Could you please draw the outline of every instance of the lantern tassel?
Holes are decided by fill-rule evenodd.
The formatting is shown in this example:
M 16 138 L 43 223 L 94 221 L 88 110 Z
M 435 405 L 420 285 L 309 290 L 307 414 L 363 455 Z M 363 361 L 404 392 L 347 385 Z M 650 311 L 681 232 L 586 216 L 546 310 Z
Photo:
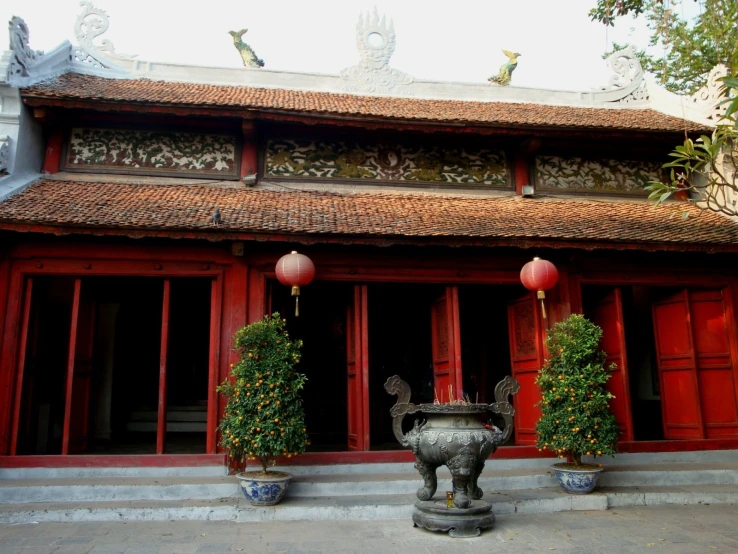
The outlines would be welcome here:
M 541 290 L 537 291 L 537 297 L 540 301 L 541 303 L 542 315 L 543 319 L 547 319 L 547 317 L 545 307 L 545 291 Z
M 296 296 L 295 301 L 295 317 L 299 317 L 299 296 Z

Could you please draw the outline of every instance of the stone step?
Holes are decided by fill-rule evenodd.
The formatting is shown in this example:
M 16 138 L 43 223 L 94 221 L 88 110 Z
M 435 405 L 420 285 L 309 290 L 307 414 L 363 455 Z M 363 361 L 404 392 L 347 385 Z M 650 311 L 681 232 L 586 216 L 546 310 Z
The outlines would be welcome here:
M 277 506 L 257 508 L 249 505 L 245 499 L 236 497 L 217 500 L 147 501 L 0 504 L 0 523 L 58 522 L 81 521 L 125 521 L 210 520 L 252 522 L 264 521 L 409 519 L 415 499 L 414 495 L 368 495 L 310 498 L 289 496 Z M 627 487 L 615 489 L 603 488 L 588 495 L 568 495 L 558 488 L 504 491 L 484 496 L 492 505 L 495 514 L 530 514 L 569 511 L 594 511 L 617 507 L 674 504 L 721 504 L 738 502 L 738 485 L 705 485 L 678 487 Z
M 125 477 L 6 479 L 0 480 L 0 503 L 81 502 L 97 501 L 214 500 L 240 496 L 235 476 L 222 476 Z M 738 463 L 686 464 L 671 463 L 606 467 L 600 478 L 600 486 L 613 488 L 649 486 L 738 485 Z M 290 497 L 334 497 L 363 495 L 374 496 L 405 494 L 412 496 L 423 482 L 417 472 L 404 471 L 396 473 L 378 474 L 373 473 L 321 474 L 296 474 L 289 488 Z M 484 491 L 509 491 L 557 487 L 556 478 L 547 466 L 515 469 L 486 469 L 478 482 Z M 450 474 L 446 468 L 439 468 L 439 492 L 451 490 Z

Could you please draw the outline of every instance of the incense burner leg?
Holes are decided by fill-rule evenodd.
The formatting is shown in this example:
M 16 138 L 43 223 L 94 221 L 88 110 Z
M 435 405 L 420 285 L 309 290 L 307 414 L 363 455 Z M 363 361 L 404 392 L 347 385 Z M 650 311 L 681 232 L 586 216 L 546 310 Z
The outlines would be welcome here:
M 478 485 L 478 479 L 482 472 L 485 465 L 484 461 L 480 461 L 475 465 L 470 481 L 469 480 L 468 493 L 469 497 L 474 500 L 480 500 L 483 496 L 484 492 Z
M 418 457 L 416 459 L 415 468 L 417 469 L 424 481 L 424 486 L 417 490 L 417 497 L 421 500 L 431 500 L 437 489 L 437 478 L 436 471 L 439 464 L 435 464 L 424 462 Z
M 477 464 L 476 462 L 477 458 L 472 453 L 470 447 L 462 447 L 456 456 L 449 460 L 446 464 L 451 473 L 454 493 L 454 506 L 458 508 L 469 508 L 471 501 L 467 493 L 471 481 Z

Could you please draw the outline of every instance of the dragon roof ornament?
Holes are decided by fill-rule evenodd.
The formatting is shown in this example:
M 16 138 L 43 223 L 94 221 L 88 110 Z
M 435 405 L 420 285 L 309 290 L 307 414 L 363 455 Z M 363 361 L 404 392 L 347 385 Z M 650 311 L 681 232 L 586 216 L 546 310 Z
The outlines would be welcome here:
M 342 91 L 347 92 L 390 94 L 409 96 L 413 95 L 407 85 L 413 84 L 413 77 L 390 67 L 389 62 L 395 48 L 396 38 L 392 19 L 387 20 L 384 15 L 380 18 L 376 8 L 372 12 L 365 15 L 360 14 L 356 29 L 356 35 L 357 45 L 361 59 L 357 65 L 341 70 L 341 77 L 345 83 Z
M 6 136 L 0 136 L 0 177 L 7 175 L 10 172 L 9 167 L 9 144 L 11 140 L 9 136 L 5 135 Z
M 45 54 L 41 51 L 32 49 L 29 44 L 29 39 L 30 33 L 27 25 L 23 19 L 14 15 L 9 21 L 9 28 L 10 48 L 12 55 L 8 69 L 7 81 L 9 81 L 14 77 L 29 77 L 29 71 L 41 58 Z
M 102 69 L 111 68 L 118 68 L 118 62 L 132 61 L 135 56 L 131 56 L 115 52 L 115 47 L 109 39 L 103 39 L 98 46 L 94 41 L 109 29 L 109 17 L 105 11 L 96 7 L 88 0 L 82 0 L 79 5 L 85 9 L 77 17 L 74 29 L 78 44 L 74 50 L 74 61 L 89 65 L 93 67 Z

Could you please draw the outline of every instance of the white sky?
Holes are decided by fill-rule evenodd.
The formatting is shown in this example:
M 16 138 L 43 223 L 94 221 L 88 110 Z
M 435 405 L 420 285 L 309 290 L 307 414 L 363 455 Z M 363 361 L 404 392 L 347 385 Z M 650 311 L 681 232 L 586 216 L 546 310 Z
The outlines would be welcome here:
M 249 28 L 244 40 L 253 47 L 268 69 L 337 74 L 341 69 L 356 64 L 358 57 L 355 42 L 355 26 L 359 14 L 374 7 L 394 20 L 397 42 L 391 66 L 418 78 L 447 81 L 485 82 L 506 61 L 501 48 L 522 53 L 513 77 L 513 85 L 540 88 L 587 90 L 606 83 L 611 74 L 601 56 L 609 41 L 647 46 L 648 32 L 644 25 L 629 18 L 620 20 L 614 29 L 589 21 L 587 14 L 596 0 L 384 0 L 265 0 L 248 2 L 243 0 L 167 0 L 95 0 L 92 4 L 107 11 L 111 26 L 103 37 L 113 41 L 117 52 L 136 55 L 142 60 L 212 66 L 241 67 L 241 60 L 227 31 Z M 7 22 L 12 14 L 24 18 L 30 29 L 30 42 L 33 49 L 50 50 L 66 39 L 75 44 L 74 22 L 81 9 L 78 0 L 1 0 L 0 18 Z M 0 42 L 8 44 L 6 25 L 1 26 Z

